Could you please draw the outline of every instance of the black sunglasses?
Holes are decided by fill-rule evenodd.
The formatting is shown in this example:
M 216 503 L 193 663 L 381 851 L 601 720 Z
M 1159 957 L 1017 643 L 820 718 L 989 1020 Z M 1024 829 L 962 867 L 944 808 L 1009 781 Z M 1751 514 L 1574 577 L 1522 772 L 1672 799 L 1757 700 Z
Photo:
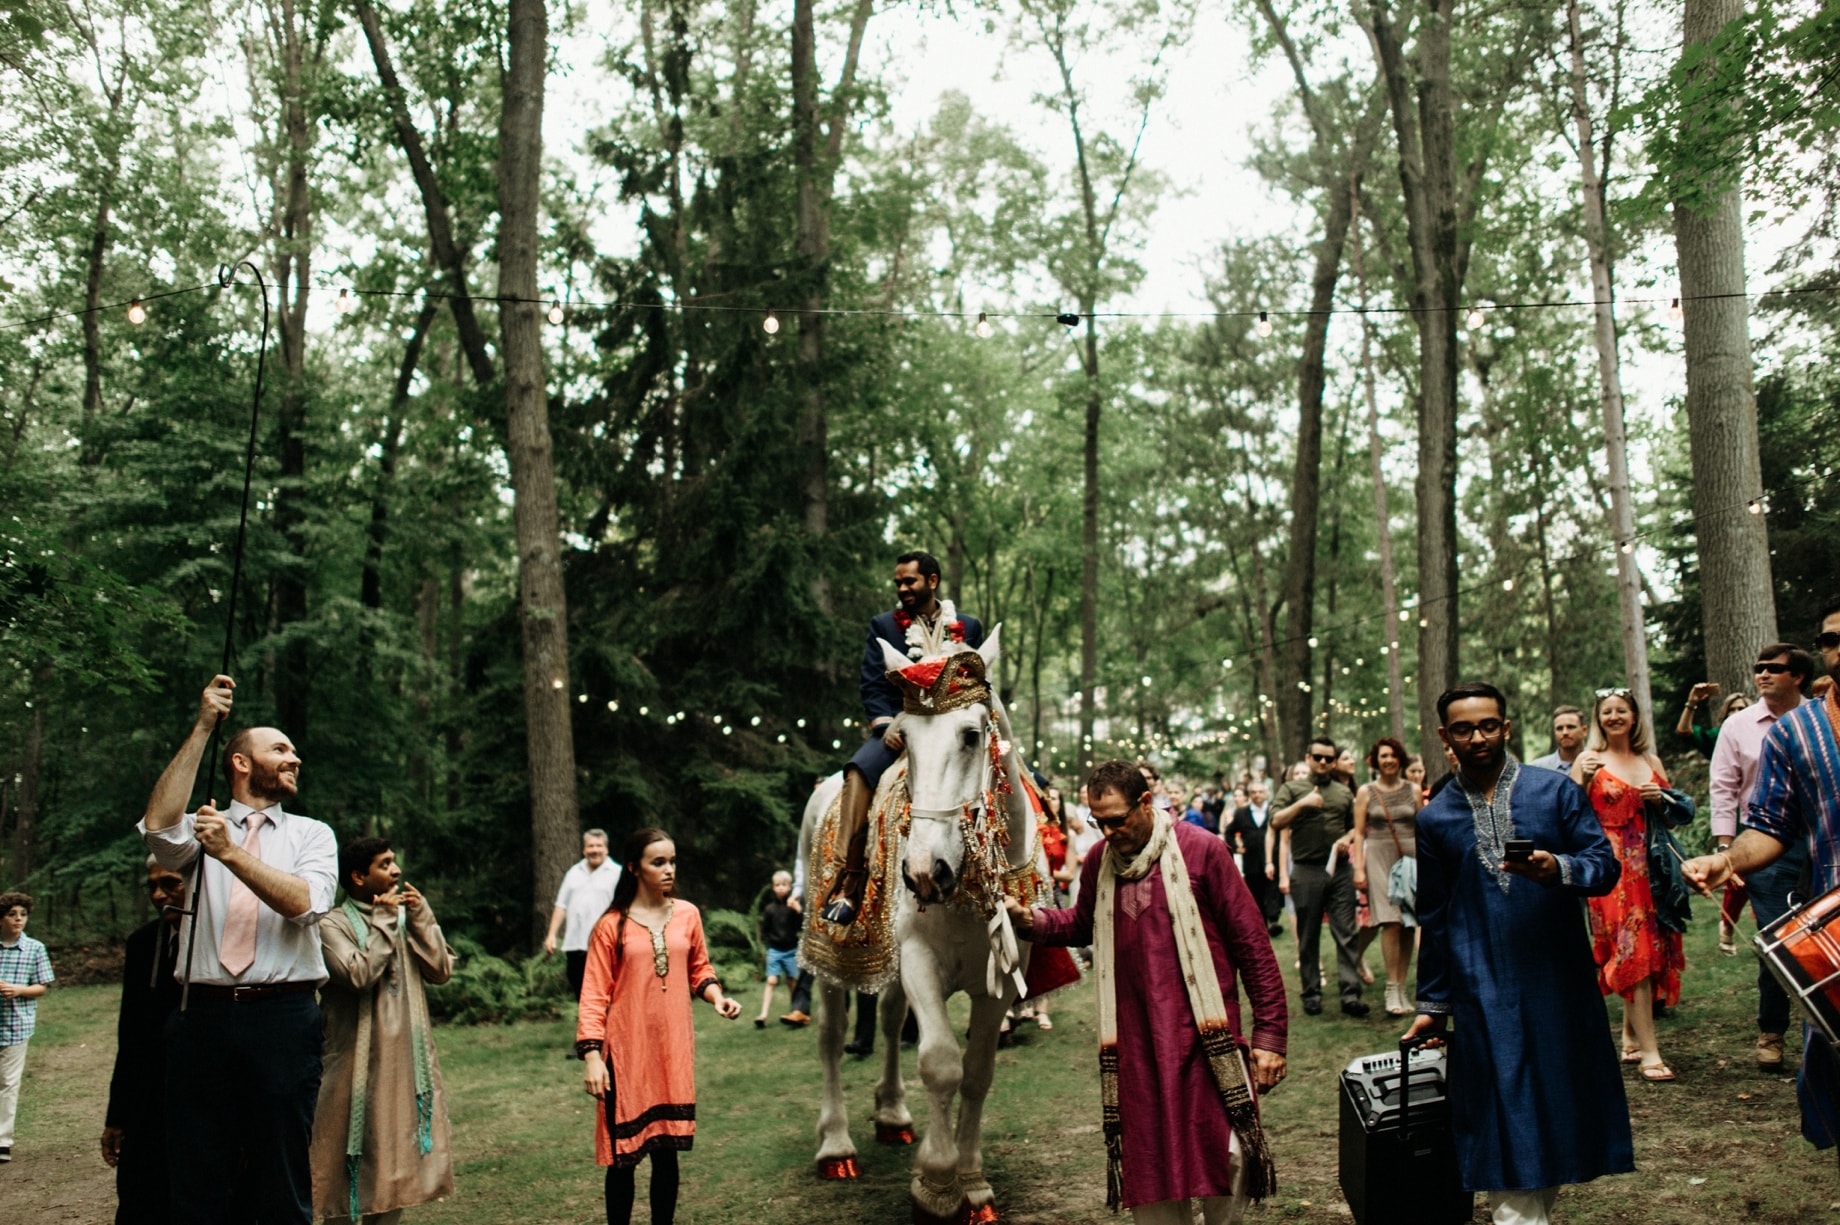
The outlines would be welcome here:
M 1102 831 L 1108 831 L 1121 828 L 1129 821 L 1129 813 L 1122 816 L 1109 818 L 1092 817 L 1092 823 Z
M 1840 649 L 1840 632 L 1829 631 L 1819 634 L 1814 640 L 1813 644 L 1817 650 L 1831 650 Z
M 1768 662 L 1760 662 L 1755 664 L 1753 670 L 1755 675 L 1780 675 L 1786 673 L 1790 670 L 1788 665 L 1780 663 Z
M 1323 754 L 1311 753 L 1309 755 L 1311 760 L 1321 762 L 1334 762 L 1337 757 L 1333 754 Z

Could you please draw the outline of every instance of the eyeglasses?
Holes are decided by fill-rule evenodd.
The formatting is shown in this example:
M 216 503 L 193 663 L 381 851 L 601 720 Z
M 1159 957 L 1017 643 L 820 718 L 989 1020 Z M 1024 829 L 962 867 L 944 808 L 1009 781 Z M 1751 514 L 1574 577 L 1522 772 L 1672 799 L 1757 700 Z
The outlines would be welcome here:
M 1336 759 L 1335 754 L 1320 754 L 1312 753 L 1308 755 L 1312 761 L 1333 763 Z
M 148 881 L 146 887 L 150 893 L 161 893 L 174 894 L 182 891 L 185 883 L 183 878 L 169 878 Z
M 1110 818 L 1092 817 L 1092 823 L 1102 831 L 1109 831 L 1121 828 L 1129 821 L 1130 813 L 1124 815 Z
M 1780 663 L 1768 662 L 1761 662 L 1754 665 L 1753 671 L 1755 675 L 1780 675 L 1786 673 L 1790 670 L 1788 665 Z
M 1452 740 L 1469 741 L 1479 736 L 1483 738 L 1492 738 L 1502 733 L 1505 725 L 1501 719 L 1487 719 L 1474 723 L 1460 722 L 1448 726 L 1445 730 Z
M 1601 699 L 1612 697 L 1629 698 L 1633 693 L 1628 687 L 1616 687 L 1614 688 L 1600 688 L 1595 691 L 1595 697 Z
M 1820 634 L 1813 640 L 1815 648 L 1822 651 L 1840 649 L 1840 632 L 1829 631 Z

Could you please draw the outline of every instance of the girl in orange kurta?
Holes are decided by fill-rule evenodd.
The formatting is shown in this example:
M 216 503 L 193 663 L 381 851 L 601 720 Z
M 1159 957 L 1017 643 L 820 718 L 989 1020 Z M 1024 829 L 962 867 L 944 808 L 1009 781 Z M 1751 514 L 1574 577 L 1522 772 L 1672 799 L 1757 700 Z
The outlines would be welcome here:
M 629 1225 L 634 1201 L 636 1165 L 649 1154 L 652 1158 L 651 1211 L 654 1225 L 670 1225 L 674 1218 L 678 1183 L 677 1152 L 691 1148 L 695 1127 L 694 1033 L 691 1012 L 692 997 L 705 998 L 728 1020 L 740 1016 L 740 1003 L 725 996 L 709 960 L 698 910 L 675 897 L 675 845 L 663 831 L 649 828 L 637 831 L 628 839 L 624 868 L 611 905 L 591 935 L 578 1016 L 577 1050 L 586 1063 L 585 1089 L 604 1104 L 595 1114 L 596 1161 L 607 1169 L 605 1194 L 610 1225 Z

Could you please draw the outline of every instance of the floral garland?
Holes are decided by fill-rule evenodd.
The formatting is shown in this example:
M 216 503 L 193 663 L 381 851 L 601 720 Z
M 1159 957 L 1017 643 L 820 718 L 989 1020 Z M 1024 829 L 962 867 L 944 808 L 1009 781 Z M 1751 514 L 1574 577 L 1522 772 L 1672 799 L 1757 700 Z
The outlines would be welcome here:
M 964 625 L 958 616 L 954 602 L 948 599 L 940 601 L 940 615 L 934 627 L 943 626 L 946 636 L 935 645 L 925 624 L 904 609 L 895 609 L 894 616 L 897 627 L 901 629 L 908 644 L 907 654 L 909 658 L 918 661 L 930 654 L 943 653 L 946 643 L 963 643 L 965 639 Z

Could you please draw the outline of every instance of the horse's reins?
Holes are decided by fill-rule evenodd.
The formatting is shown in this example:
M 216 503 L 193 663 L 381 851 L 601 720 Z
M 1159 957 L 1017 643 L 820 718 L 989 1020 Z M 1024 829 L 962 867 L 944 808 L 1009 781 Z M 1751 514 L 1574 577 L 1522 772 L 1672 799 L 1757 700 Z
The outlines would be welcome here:
M 234 284 L 237 269 L 247 267 L 254 275 L 262 296 L 262 329 L 252 403 L 239 522 L 233 552 L 233 572 L 230 586 L 220 673 L 228 676 L 232 661 L 236 611 L 243 563 L 250 496 L 258 435 L 260 405 L 264 386 L 266 357 L 270 328 L 270 311 L 266 283 L 255 263 L 247 260 L 218 267 L 219 288 L 228 289 Z M 189 907 L 163 906 L 162 914 L 176 914 L 190 919 L 184 950 L 180 1010 L 188 1008 L 197 928 L 202 919 L 205 901 L 204 872 L 207 857 L 201 847 L 190 883 Z M 200 767 L 207 779 L 218 754 L 223 715 L 214 724 L 209 749 Z

